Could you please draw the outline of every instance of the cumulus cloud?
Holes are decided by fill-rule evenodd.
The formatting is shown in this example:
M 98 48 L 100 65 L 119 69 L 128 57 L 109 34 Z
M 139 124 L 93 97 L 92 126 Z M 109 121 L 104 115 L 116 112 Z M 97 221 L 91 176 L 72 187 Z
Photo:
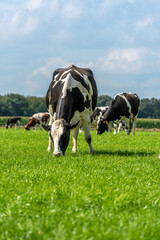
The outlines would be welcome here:
M 34 0 L 30 0 L 26 3 L 25 8 L 29 10 L 29 11 L 33 11 L 38 9 L 45 5 L 45 1 L 43 0 L 36 0 L 32 1 Z
M 100 64 L 101 62 L 101 67 L 103 70 L 103 71 L 115 73 L 123 72 L 124 73 L 138 73 L 142 67 L 143 58 L 146 54 L 147 53 L 147 49 L 143 48 L 130 48 L 126 49 L 118 49 L 111 51 L 110 50 L 106 56 L 99 59 Z
M 13 35 L 18 36 L 23 36 L 31 33 L 42 26 L 42 24 L 46 24 L 54 18 L 65 25 L 67 23 L 71 23 L 75 21 L 75 20 L 79 18 L 82 12 L 82 4 L 76 2 L 72 0 L 65 2 L 56 0 L 52 1 L 48 0 L 37 0 L 31 1 L 33 0 L 26 1 L 22 1 L 24 2 L 9 5 L 8 3 L 0 4 L 0 15 L 1 19 L 0 26 L 0 38 L 5 38 L 9 37 Z
M 72 64 L 71 63 L 59 58 L 55 59 L 56 58 L 52 58 L 48 59 L 46 63 L 44 65 L 37 68 L 33 70 L 29 77 L 29 79 L 31 79 L 39 75 L 41 75 L 46 78 L 48 78 L 52 75 L 53 71 L 57 68 L 63 67 L 67 67 Z
M 79 18 L 81 14 L 81 6 L 79 1 L 79 5 L 78 3 L 79 6 L 76 5 L 78 4 L 74 1 L 68 1 L 70 2 L 66 2 L 63 6 L 61 12 L 62 17 L 67 20 L 72 20 L 72 21 Z
M 46 92 L 51 81 L 54 70 L 58 68 L 62 68 L 69 67 L 72 63 L 63 59 L 59 58 L 50 58 L 46 63 L 46 64 L 35 69 L 32 72 L 27 78 L 26 83 L 26 92 L 30 92 L 30 95 L 35 94 L 35 92 L 37 92 L 41 95 L 44 94 L 44 88 Z M 92 62 L 84 63 L 78 63 L 78 62 L 74 65 L 81 67 L 87 67 L 91 68 L 93 65 L 93 63 Z
M 153 17 L 149 17 L 145 19 L 137 22 L 136 27 L 137 30 L 141 30 L 147 27 L 152 24 L 153 24 L 154 20 L 154 18 Z
M 39 75 L 41 75 L 46 78 L 48 78 L 52 75 L 54 70 L 58 68 L 64 68 L 68 67 L 73 64 L 72 62 L 64 60 L 65 59 L 57 58 L 51 58 L 47 60 L 46 64 L 37 68 L 33 70 L 31 74 L 30 74 L 28 78 L 31 79 Z M 78 63 L 74 63 L 76 66 L 81 67 L 89 67 L 89 68 L 93 67 L 93 63 L 92 62 L 84 63 L 76 62 Z
M 27 10 L 25 6 L 25 4 L 14 5 L 2 4 L 0 10 L 1 21 L 0 24 L 0 38 L 5 38 L 5 39 L 13 35 L 19 36 L 21 35 L 23 36 L 32 32 L 37 28 L 38 24 L 38 20 L 35 15 L 29 14 L 29 10 L 27 13 Z

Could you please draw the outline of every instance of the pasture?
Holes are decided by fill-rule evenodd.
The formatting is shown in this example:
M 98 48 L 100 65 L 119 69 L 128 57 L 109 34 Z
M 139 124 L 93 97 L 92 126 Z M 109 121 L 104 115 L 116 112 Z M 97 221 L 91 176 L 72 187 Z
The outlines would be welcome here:
M 91 133 L 95 155 L 88 155 L 88 145 L 84 140 L 83 133 L 80 133 L 78 139 L 78 152 L 75 154 L 71 153 L 72 142 L 71 140 L 65 156 L 57 158 L 52 156 L 52 153 L 47 154 L 48 138 L 47 132 L 38 130 L 34 131 L 32 130 L 28 132 L 23 129 L 10 129 L 0 128 L 0 135 L 0 236 L 0 240 L 25 240 L 23 239 L 49 240 L 53 239 L 60 240 L 86 240 L 113 239 L 118 240 L 123 239 L 160 239 L 160 159 L 157 158 L 160 153 L 160 132 L 136 132 L 135 136 L 128 136 L 122 132 L 118 135 L 113 135 L 113 133 L 105 133 L 101 136 L 97 136 L 94 130 Z

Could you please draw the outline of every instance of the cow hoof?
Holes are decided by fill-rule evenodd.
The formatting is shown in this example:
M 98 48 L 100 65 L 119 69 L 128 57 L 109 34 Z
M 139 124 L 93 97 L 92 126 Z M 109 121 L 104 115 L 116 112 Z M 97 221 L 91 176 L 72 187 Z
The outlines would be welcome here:
M 52 155 L 59 157 L 59 156 L 63 156 L 62 152 L 56 152 Z
M 72 152 L 75 153 L 77 152 L 77 149 L 73 148 L 72 147 Z
M 95 152 L 96 151 L 92 150 L 88 153 L 93 154 L 95 154 Z
M 49 153 L 53 150 L 50 148 L 48 148 L 47 151 Z

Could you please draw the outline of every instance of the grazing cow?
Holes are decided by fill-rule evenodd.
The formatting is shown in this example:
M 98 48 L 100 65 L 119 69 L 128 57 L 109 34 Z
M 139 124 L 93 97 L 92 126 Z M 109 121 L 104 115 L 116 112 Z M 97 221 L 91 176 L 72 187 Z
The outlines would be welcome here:
M 94 110 L 96 106 L 97 98 L 97 88 L 92 71 L 87 68 L 81 68 L 71 65 L 70 67 L 57 69 L 53 74 L 53 77 L 46 96 L 46 104 L 51 116 L 49 126 L 42 125 L 49 133 L 49 141 L 48 152 L 50 152 L 52 148 L 52 141 L 54 145 L 54 155 L 57 156 L 64 155 L 69 143 L 70 133 L 70 129 L 73 129 L 72 133 L 73 141 L 73 146 L 72 151 L 75 152 L 77 151 L 77 139 L 79 131 L 79 126 L 83 126 L 85 139 L 88 144 L 90 153 L 94 152 L 93 148 L 91 144 L 90 123 L 90 116 Z
M 30 130 L 31 127 L 35 127 L 37 123 L 39 126 L 40 124 L 40 128 L 42 131 L 42 122 L 47 123 L 50 117 L 50 114 L 46 112 L 47 113 L 37 113 L 32 116 L 29 121 L 25 126 L 25 130 Z
M 5 126 L 7 130 L 8 128 L 9 124 L 11 129 L 12 127 L 12 125 L 15 124 L 15 130 L 17 126 L 17 123 L 20 129 L 20 125 L 21 117 L 13 116 L 15 117 L 9 117 Z
M 93 113 L 90 118 L 92 126 L 93 125 L 97 125 L 101 118 L 107 110 L 108 110 L 109 106 L 104 106 L 102 107 L 96 107 Z M 112 128 L 110 124 L 109 124 L 108 128 L 111 133 L 112 129 Z
M 122 94 L 117 94 L 109 107 L 109 108 L 105 113 L 99 122 L 97 130 L 97 134 L 102 134 L 108 127 L 108 123 L 112 121 L 121 120 L 125 120 L 127 125 L 127 134 L 131 133 L 130 132 L 130 122 L 133 121 L 133 136 L 135 133 L 135 129 L 136 121 L 139 109 L 140 100 L 138 96 L 134 93 L 120 93 Z
M 91 119 L 91 123 L 96 124 L 98 120 L 102 115 L 103 117 L 103 115 L 109 107 L 110 106 L 105 106 L 103 107 L 96 107 L 93 113 L 90 118 Z

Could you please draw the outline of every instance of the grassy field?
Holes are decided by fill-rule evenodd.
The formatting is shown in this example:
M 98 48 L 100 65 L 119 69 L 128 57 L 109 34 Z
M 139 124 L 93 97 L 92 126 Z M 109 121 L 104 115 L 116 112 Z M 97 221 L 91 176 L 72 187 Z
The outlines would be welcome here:
M 122 132 L 116 136 L 111 133 L 105 133 L 101 136 L 97 136 L 93 130 L 92 132 L 93 146 L 95 150 L 95 155 L 88 155 L 88 147 L 84 140 L 83 133 L 79 133 L 78 146 L 78 152 L 75 154 L 71 153 L 71 142 L 67 150 L 66 156 L 57 158 L 47 153 L 48 136 L 46 132 L 41 130 L 27 132 L 22 129 L 8 129 L 0 128 L 0 135 L 0 240 L 22 240 L 27 239 L 32 240 L 36 239 L 53 240 L 86 240 L 113 239 L 117 240 L 126 239 L 149 239 L 147 240 L 160 239 L 160 159 L 157 158 L 160 153 L 160 132 L 136 132 L 135 136 L 128 136 Z

